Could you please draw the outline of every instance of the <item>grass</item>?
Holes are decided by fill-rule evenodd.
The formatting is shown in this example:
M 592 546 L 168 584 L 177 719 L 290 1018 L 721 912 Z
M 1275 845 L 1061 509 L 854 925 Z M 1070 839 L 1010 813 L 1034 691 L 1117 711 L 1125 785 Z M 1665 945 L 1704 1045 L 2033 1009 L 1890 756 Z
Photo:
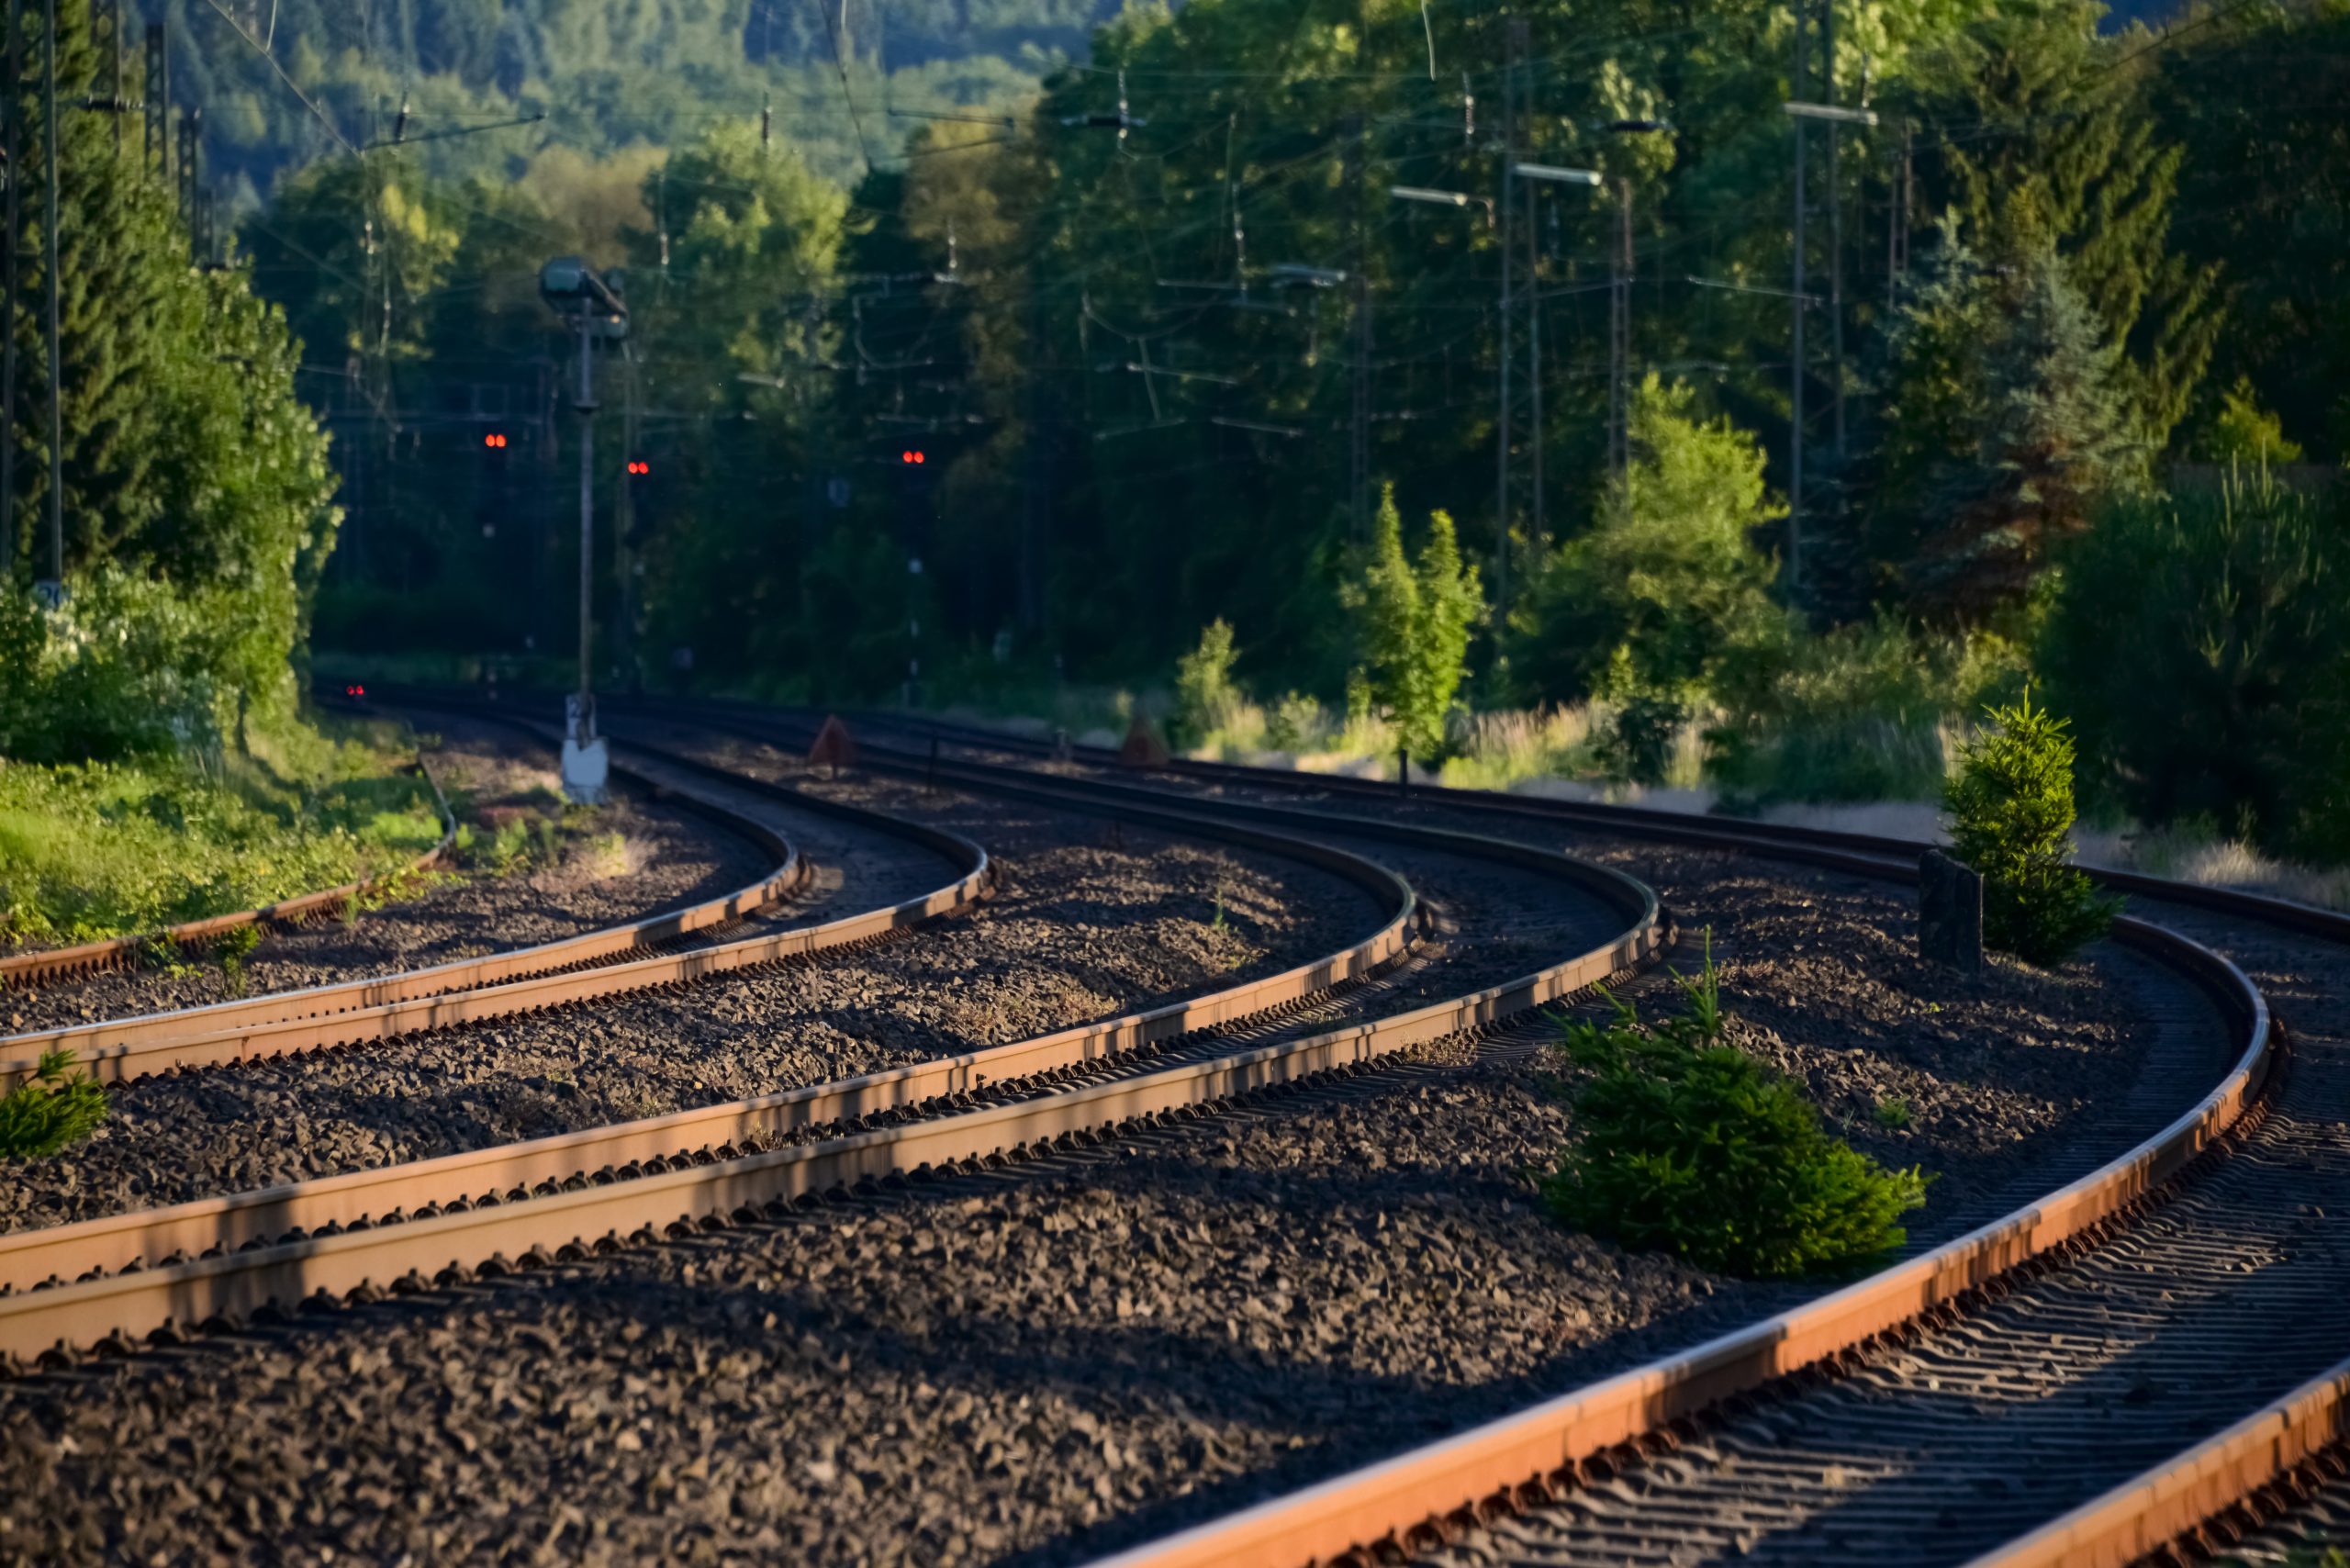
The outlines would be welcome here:
M 255 737 L 252 755 L 70 767 L 0 766 L 0 949 L 68 945 L 139 932 L 259 905 L 403 867 L 438 842 L 440 828 L 429 787 L 405 768 L 410 752 L 388 726 L 352 726 L 333 736 L 306 728 Z
M 2326 909 L 2350 911 L 2350 868 L 2311 867 L 2274 860 L 2241 838 L 2220 834 L 2209 822 L 2190 821 L 2164 829 L 2134 834 L 2082 833 L 2077 857 L 2082 863 L 2130 870 L 2201 885 L 2240 889 Z

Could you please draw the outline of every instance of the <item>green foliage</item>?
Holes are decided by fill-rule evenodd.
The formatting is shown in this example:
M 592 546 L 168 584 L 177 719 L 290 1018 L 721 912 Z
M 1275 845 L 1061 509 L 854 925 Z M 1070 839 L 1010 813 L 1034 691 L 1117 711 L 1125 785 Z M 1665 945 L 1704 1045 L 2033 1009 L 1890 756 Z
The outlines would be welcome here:
M 1897 1096 L 1879 1101 L 1872 1114 L 1879 1126 L 1888 1130 L 1902 1130 L 1908 1126 L 1912 1118 L 1911 1109 L 1906 1098 Z
M 2106 498 L 2132 488 L 2143 476 L 2143 452 L 2125 414 L 2115 377 L 2118 358 L 2058 260 L 2026 192 L 2007 207 L 1989 264 L 1981 263 L 1947 223 L 1929 275 L 1908 301 L 1893 330 L 1881 486 L 1874 511 L 1874 552 L 1909 606 L 1939 621 L 1978 624 L 2023 602 L 2060 541 L 2079 534 Z
M 1542 1190 L 1553 1212 L 1563 1223 L 1638 1249 L 1670 1250 L 1705 1268 L 1759 1277 L 1789 1277 L 1879 1257 L 1907 1239 L 1897 1218 L 1923 1204 L 1926 1178 L 1918 1170 L 1890 1170 L 1829 1134 L 1792 1085 L 1723 1042 L 1717 975 L 1709 953 L 1701 976 L 1683 982 L 1688 1011 L 1658 1025 L 1642 1026 L 1630 1006 L 1617 1000 L 1613 1022 L 1571 1024 L 1561 1049 L 1573 1063 L 1596 1074 L 1573 1093 L 1580 1135 Z
M 1775 566 L 1755 541 L 1756 532 L 1785 514 L 1765 490 L 1763 454 L 1752 437 L 1724 420 L 1700 420 L 1694 389 L 1649 377 L 1637 391 L 1628 425 L 1635 455 L 1621 479 L 1610 487 L 1595 528 L 1555 551 L 1510 619 L 1513 669 L 1537 695 L 1558 700 L 1596 696 L 1617 704 L 1618 756 L 1628 775 L 1645 783 L 1662 779 L 1663 742 L 1712 693 L 1725 672 L 1772 655 L 1788 634 L 1788 621 L 1769 597 Z
M 264 933 L 257 923 L 233 928 L 221 935 L 215 943 L 214 955 L 222 969 L 226 992 L 231 997 L 243 997 L 247 988 L 246 960 L 261 943 Z
M 1889 617 L 1789 640 L 1774 656 L 1740 661 L 1720 682 L 1721 722 L 1708 732 L 1710 776 L 1729 797 L 1742 803 L 1940 799 L 1948 770 L 1947 738 L 1985 705 L 2020 691 L 2024 674 L 2022 648 L 1991 633 L 1952 634 L 1908 628 Z
M 229 757 L 211 765 L 153 759 L 134 763 L 42 767 L 21 764 L 0 767 L 0 947 L 73 943 L 142 931 L 259 905 L 348 881 L 408 861 L 436 842 L 440 833 L 429 795 L 414 777 L 392 773 L 397 760 L 350 743 L 331 745 L 257 734 L 255 759 Z
M 2241 376 L 2222 397 L 2220 410 L 2199 449 L 2199 455 L 2210 462 L 2251 467 L 2298 463 L 2304 456 L 2301 446 L 2285 438 L 2279 417 L 2260 408 L 2256 393 L 2248 376 Z
M 2294 492 L 2262 473 L 2228 477 L 2220 489 L 2132 502 L 2109 510 L 2070 555 L 2041 654 L 2050 681 L 2077 722 L 2094 797 L 2119 804 L 2151 826 L 2200 817 L 2243 831 L 2267 850 L 2335 860 L 2350 856 L 2350 501 Z
M 1463 678 L 1471 632 L 1485 613 L 1476 566 L 1461 563 L 1452 520 L 1445 511 L 1434 511 L 1416 565 L 1406 559 L 1392 484 L 1383 489 L 1368 564 L 1346 600 L 1357 611 L 1357 633 L 1375 700 L 1413 757 L 1434 760 L 1444 751 L 1446 721 Z
M 1231 677 L 1237 655 L 1232 626 L 1219 618 L 1203 630 L 1198 646 L 1178 661 L 1175 681 L 1176 704 L 1175 722 L 1183 744 L 1193 744 L 1226 723 L 1242 698 Z
M 1993 726 L 1962 746 L 1959 769 L 1944 791 L 1954 854 L 1984 878 L 1984 925 L 1986 944 L 2042 967 L 2060 962 L 2109 928 L 2119 902 L 2100 896 L 2087 875 L 2070 865 L 2070 836 L 2074 823 L 2074 743 L 2066 722 L 2034 705 L 2028 691 L 2015 706 L 1991 709 Z
M 193 269 L 167 186 L 117 152 L 109 115 L 74 114 L 59 123 L 59 263 L 63 430 L 63 512 L 68 572 L 105 564 L 163 581 L 211 617 L 229 594 L 238 606 L 214 632 L 214 680 L 274 715 L 292 710 L 285 655 L 302 640 L 309 588 L 335 538 L 325 439 L 293 391 L 297 355 L 280 314 L 252 297 L 245 268 Z M 17 494 L 13 499 L 17 556 L 0 576 L 30 576 L 47 495 L 47 410 L 23 388 L 38 388 L 48 371 L 41 317 L 45 185 L 29 184 L 17 314 Z M 96 69 L 86 0 L 59 4 L 59 99 L 69 105 L 92 90 Z M 39 118 L 31 74 L 16 99 Z M 40 72 L 40 49 L 28 47 L 25 71 Z
M 2226 319 L 2198 410 L 2207 421 L 2220 414 L 2226 391 L 2247 377 L 2279 417 L 2282 431 L 2335 462 L 2350 452 L 2350 121 L 2340 112 L 2338 85 L 2350 71 L 2350 6 L 2326 0 L 2320 4 L 2216 6 L 2197 14 L 2196 29 L 2153 56 L 2163 71 L 2147 87 L 2164 135 L 2186 149 L 2170 243 L 2186 265 L 2220 268 L 2226 290 Z
M 72 1071 L 74 1058 L 71 1050 L 61 1047 L 42 1053 L 33 1075 L 0 1097 L 0 1159 L 18 1159 L 46 1156 L 84 1137 L 105 1119 L 108 1107 L 104 1090 L 86 1075 Z
M 1927 115 L 1962 128 L 1946 151 L 1948 195 L 1975 248 L 1995 252 L 2018 205 L 2028 205 L 2059 262 L 2065 283 L 2085 306 L 2095 340 L 2123 349 L 2109 368 L 2119 422 L 2136 442 L 2160 449 L 2189 407 L 2222 328 L 2218 267 L 2173 249 L 2174 217 L 2184 148 L 2163 131 L 2146 94 L 2158 63 L 2138 30 L 2099 38 L 2099 0 L 2037 0 L 2028 5 L 1986 8 L 1920 81 Z

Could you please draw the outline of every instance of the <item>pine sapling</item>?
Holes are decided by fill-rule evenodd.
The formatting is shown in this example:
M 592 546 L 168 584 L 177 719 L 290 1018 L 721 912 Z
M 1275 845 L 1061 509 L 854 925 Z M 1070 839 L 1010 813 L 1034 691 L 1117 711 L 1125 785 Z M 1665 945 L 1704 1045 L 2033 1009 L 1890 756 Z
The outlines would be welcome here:
M 2028 690 L 2019 705 L 1990 710 L 1995 728 L 1968 741 L 1961 753 L 1961 771 L 1945 788 L 1954 853 L 1985 878 L 1984 928 L 1987 944 L 2042 967 L 2062 961 L 2109 929 L 2119 902 L 2099 896 L 2088 877 L 2070 863 L 2070 834 L 2075 822 L 2074 780 L 2075 747 L 2066 722 L 2033 705 Z
M 71 1072 L 74 1058 L 71 1050 L 60 1048 L 43 1053 L 32 1076 L 0 1098 L 0 1159 L 23 1159 L 50 1155 L 84 1137 L 104 1120 L 108 1109 L 105 1092 L 88 1075 Z

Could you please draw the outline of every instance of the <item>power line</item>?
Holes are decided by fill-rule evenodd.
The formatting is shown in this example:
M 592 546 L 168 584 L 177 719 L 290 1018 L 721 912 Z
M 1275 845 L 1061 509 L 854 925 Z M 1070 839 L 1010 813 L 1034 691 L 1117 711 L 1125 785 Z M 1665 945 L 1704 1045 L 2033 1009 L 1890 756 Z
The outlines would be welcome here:
M 874 171 L 874 162 L 862 122 L 862 118 L 855 100 L 845 63 L 845 53 L 840 31 L 823 0 L 810 0 L 820 13 L 830 39 L 843 95 L 856 137 L 860 157 L 868 174 Z

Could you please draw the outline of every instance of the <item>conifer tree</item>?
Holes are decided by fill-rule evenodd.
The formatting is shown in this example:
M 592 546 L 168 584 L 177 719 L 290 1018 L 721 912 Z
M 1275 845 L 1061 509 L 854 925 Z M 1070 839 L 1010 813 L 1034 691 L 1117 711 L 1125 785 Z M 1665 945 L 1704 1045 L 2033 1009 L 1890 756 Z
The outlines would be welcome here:
M 1485 610 L 1476 567 L 1461 563 L 1453 520 L 1442 510 L 1431 513 L 1429 534 L 1416 566 L 1405 554 L 1392 483 L 1383 488 L 1366 570 L 1346 598 L 1360 615 L 1360 639 L 1375 702 L 1385 711 L 1412 756 L 1427 759 L 1439 756 L 1445 740 L 1445 721 L 1462 679 L 1471 633 Z
M 2034 204 L 2072 286 L 2093 315 L 2102 338 L 2120 351 L 2112 380 L 2140 439 L 2158 450 L 2186 414 L 2211 357 L 2222 321 L 2217 267 L 2191 263 L 2170 250 L 2170 230 L 2183 150 L 2163 137 L 2146 90 L 2151 63 L 2134 33 L 2100 40 L 2096 27 L 2103 7 L 2093 0 L 2049 0 L 1986 18 L 1969 34 L 1971 62 L 1947 113 L 1967 133 L 1952 138 L 1946 152 L 1953 201 L 1971 241 L 1984 247 L 2009 207 L 2021 197 Z
M 324 435 L 294 390 L 297 352 L 280 312 L 252 297 L 244 267 L 196 268 L 163 180 L 142 170 L 135 134 L 118 155 L 110 118 L 73 108 L 92 89 L 95 76 L 87 0 L 59 0 L 59 267 L 64 544 L 69 580 L 105 567 L 154 579 L 171 595 L 221 622 L 210 680 L 265 707 L 282 708 L 293 696 L 286 659 L 304 635 L 309 593 L 333 541 L 336 521 Z M 25 218 L 15 320 L 18 363 L 15 515 L 18 582 L 47 573 L 47 560 L 35 547 L 48 503 L 45 338 L 46 182 L 28 179 L 21 195 Z M 41 147 L 39 6 L 26 6 L 25 79 L 12 84 L 28 113 L 28 146 Z
M 1874 525 L 1879 559 L 1892 563 L 1910 606 L 1945 622 L 1978 622 L 2020 599 L 2045 566 L 2053 543 L 2083 530 L 2104 498 L 2134 488 L 2143 477 L 2144 454 L 2117 384 L 2117 356 L 2058 261 L 2027 193 L 2005 214 L 1997 252 L 1983 263 L 1947 224 L 1927 280 L 1908 303 L 1893 331 L 1883 478 Z

